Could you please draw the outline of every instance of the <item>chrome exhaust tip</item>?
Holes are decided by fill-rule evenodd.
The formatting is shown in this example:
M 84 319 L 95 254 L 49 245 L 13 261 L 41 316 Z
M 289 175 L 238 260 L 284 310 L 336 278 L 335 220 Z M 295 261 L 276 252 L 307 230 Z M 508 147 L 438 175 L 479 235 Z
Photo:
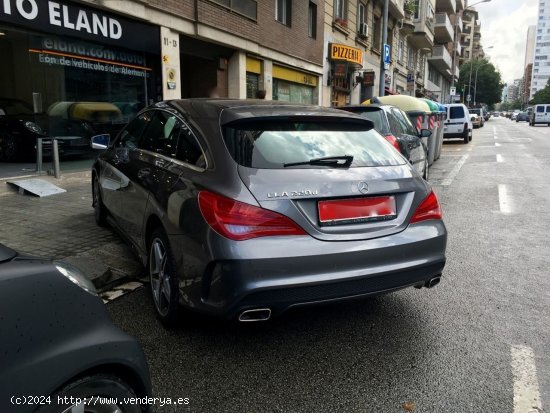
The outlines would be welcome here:
M 425 287 L 428 288 L 432 288 L 438 284 L 439 284 L 441 277 L 442 276 L 437 276 L 432 278 L 425 283 Z
M 262 308 L 258 309 L 246 310 L 239 315 L 238 320 L 241 322 L 245 322 L 268 321 L 271 316 L 271 309 L 267 308 Z

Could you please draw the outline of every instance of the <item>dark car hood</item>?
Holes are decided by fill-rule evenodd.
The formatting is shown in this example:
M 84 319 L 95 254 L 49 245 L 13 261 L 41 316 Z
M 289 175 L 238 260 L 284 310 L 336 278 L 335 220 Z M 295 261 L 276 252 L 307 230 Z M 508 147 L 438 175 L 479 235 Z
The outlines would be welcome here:
M 9 248 L 2 244 L 0 244 L 0 263 L 6 262 L 11 260 L 15 257 L 17 256 L 17 252 Z

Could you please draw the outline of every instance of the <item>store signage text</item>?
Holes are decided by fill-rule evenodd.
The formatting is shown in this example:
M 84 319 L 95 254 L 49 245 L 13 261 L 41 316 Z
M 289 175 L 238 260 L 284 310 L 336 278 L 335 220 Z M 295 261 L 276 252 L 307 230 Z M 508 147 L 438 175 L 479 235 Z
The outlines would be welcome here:
M 330 60 L 342 60 L 363 65 L 363 52 L 359 49 L 344 45 L 340 44 L 330 44 Z
M 47 14 L 46 20 L 49 25 L 61 27 L 70 30 L 87 33 L 93 35 L 116 40 L 122 38 L 122 25 L 116 18 L 104 16 L 98 13 L 82 9 L 73 5 L 69 6 L 53 1 L 46 2 L 35 0 L 0 0 L 0 14 L 9 15 L 11 16 L 17 14 L 22 18 L 28 21 L 33 21 L 39 18 L 45 18 L 41 15 Z

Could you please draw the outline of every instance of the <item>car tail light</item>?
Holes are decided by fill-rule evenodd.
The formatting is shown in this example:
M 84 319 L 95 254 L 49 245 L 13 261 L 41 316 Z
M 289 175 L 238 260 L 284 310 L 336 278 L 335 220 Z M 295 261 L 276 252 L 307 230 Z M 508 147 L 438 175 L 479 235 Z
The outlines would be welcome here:
M 289 218 L 275 212 L 241 202 L 207 191 L 201 191 L 198 198 L 200 210 L 207 223 L 217 232 L 221 235 L 233 240 L 245 240 L 258 237 L 271 236 L 296 235 L 306 235 L 305 231 Z
M 401 148 L 400 150 L 399 144 L 396 137 L 391 134 L 386 134 L 388 135 L 385 135 L 386 140 L 389 142 L 401 153 Z
M 414 223 L 427 220 L 434 219 L 442 219 L 442 211 L 438 200 L 436 194 L 432 190 L 426 198 L 422 202 L 416 210 L 411 219 L 409 223 Z
M 464 130 L 468 130 L 468 123 L 465 123 L 464 126 Z

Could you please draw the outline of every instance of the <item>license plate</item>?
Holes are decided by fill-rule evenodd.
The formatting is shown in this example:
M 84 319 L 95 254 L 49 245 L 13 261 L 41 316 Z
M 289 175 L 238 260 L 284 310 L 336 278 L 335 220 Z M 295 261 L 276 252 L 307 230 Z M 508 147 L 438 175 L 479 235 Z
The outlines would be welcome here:
M 318 206 L 319 220 L 322 225 L 334 225 L 365 222 L 388 220 L 396 218 L 396 205 L 394 196 L 381 196 L 377 197 L 373 197 L 319 201 Z

